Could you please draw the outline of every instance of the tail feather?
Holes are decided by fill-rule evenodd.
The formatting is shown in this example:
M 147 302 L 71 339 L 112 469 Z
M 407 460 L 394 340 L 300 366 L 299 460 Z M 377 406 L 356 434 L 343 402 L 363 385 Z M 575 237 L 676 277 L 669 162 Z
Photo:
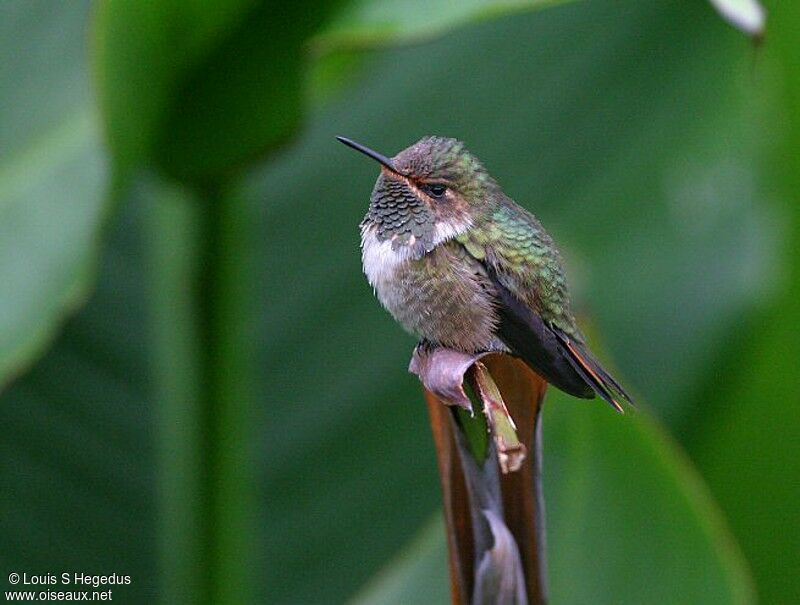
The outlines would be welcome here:
M 622 399 L 633 405 L 632 399 L 620 384 L 610 375 L 581 343 L 570 340 L 568 336 L 555 329 L 555 331 L 562 348 L 563 353 L 573 368 L 594 391 L 598 395 L 610 404 L 620 413 L 625 413 L 619 399 Z

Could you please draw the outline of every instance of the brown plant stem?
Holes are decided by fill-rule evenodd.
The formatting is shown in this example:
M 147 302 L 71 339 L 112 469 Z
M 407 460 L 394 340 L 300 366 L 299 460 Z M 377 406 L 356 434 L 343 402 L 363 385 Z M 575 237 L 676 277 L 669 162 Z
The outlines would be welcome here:
M 545 552 L 544 508 L 541 485 L 541 434 L 540 411 L 547 383 L 517 359 L 504 355 L 488 355 L 481 360 L 498 387 L 517 429 L 520 440 L 530 454 L 517 472 L 499 473 L 503 520 L 515 541 L 521 557 L 528 602 L 537 605 L 547 602 Z M 452 408 L 426 389 L 426 397 L 436 449 L 443 494 L 444 513 L 447 531 L 452 604 L 488 603 L 485 598 L 474 599 L 476 562 L 474 520 L 477 516 L 475 506 L 470 500 L 470 490 L 465 479 L 463 458 L 465 448 L 459 448 L 455 432 L 460 429 L 453 419 Z M 493 446 L 488 464 L 498 465 L 496 451 Z

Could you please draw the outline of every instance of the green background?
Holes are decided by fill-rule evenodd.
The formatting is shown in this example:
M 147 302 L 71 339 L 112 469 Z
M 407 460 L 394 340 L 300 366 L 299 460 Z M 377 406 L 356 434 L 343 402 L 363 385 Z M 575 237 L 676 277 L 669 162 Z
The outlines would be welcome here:
M 0 586 L 10 572 L 130 574 L 132 585 L 113 589 L 119 602 L 445 602 L 448 588 L 435 456 L 419 384 L 405 369 L 414 344 L 379 306 L 360 272 L 358 228 L 376 173 L 376 167 L 334 141 L 343 134 L 391 155 L 427 134 L 463 139 L 513 198 L 537 214 L 562 248 L 577 313 L 603 357 L 642 403 L 623 418 L 597 402 L 576 401 L 551 389 L 546 399 L 544 425 L 549 572 L 552 603 L 788 603 L 800 598 L 800 530 L 793 513 L 800 496 L 800 373 L 799 92 L 797 8 L 774 6 L 761 46 L 723 22 L 707 3 L 590 0 L 534 11 L 551 3 L 341 2 L 292 9 L 247 1 L 210 3 L 54 2 L 20 1 L 0 4 L 0 381 Z

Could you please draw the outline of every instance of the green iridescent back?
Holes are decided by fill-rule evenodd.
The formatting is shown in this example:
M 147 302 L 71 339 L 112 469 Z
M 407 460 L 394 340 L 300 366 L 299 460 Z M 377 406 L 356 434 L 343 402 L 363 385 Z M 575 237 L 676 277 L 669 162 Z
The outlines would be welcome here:
M 474 257 L 491 264 L 503 285 L 534 310 L 547 322 L 557 327 L 580 342 L 584 342 L 571 311 L 569 293 L 560 255 L 552 239 L 535 216 L 501 193 L 477 219 L 472 229 L 457 238 Z

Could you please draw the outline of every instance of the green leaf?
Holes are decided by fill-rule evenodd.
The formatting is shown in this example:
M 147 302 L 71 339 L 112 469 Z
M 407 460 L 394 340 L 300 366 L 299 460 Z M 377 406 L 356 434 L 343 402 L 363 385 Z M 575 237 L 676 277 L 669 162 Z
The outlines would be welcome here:
M 752 566 L 761 599 L 764 603 L 791 602 L 798 593 L 799 584 L 796 576 L 779 571 L 800 563 L 800 530 L 794 522 L 795 504 L 800 496 L 800 486 L 791 479 L 800 473 L 800 445 L 796 437 L 800 428 L 800 420 L 796 412 L 800 381 L 796 370 L 799 351 L 796 335 L 785 327 L 800 322 L 800 309 L 797 304 L 799 288 L 795 285 L 790 297 L 782 299 L 772 312 L 759 315 L 758 322 L 746 327 L 747 343 L 725 354 L 718 367 L 727 368 L 709 382 L 704 403 L 709 406 L 686 437 L 688 450 L 708 481 L 711 489 L 728 516 L 732 528 Z
M 367 41 L 374 46 L 440 34 L 455 26 L 512 12 L 555 4 L 556 0 L 499 3 L 476 0 L 465 3 L 395 3 L 378 1 L 302 3 L 273 3 L 244 0 L 198 4 L 186 1 L 144 6 L 134 0 L 115 0 L 100 4 L 95 25 L 96 74 L 109 141 L 118 167 L 123 173 L 144 163 L 151 163 L 174 177 L 192 182 L 216 181 L 229 177 L 288 138 L 297 127 L 303 114 L 309 42 L 316 55 Z
M 471 0 L 454 3 L 446 0 L 412 0 L 400 3 L 387 0 L 352 0 L 311 40 L 317 52 L 325 52 L 338 48 L 383 46 L 389 43 L 420 41 L 442 34 L 454 27 L 516 12 L 538 9 L 562 3 L 569 0 Z
M 557 392 L 545 402 L 544 490 L 547 506 L 550 573 L 553 603 L 585 603 L 593 600 L 593 595 L 608 595 L 616 603 L 668 603 L 672 602 L 751 603 L 756 599 L 745 562 L 701 480 L 685 458 L 643 408 L 620 419 L 599 406 L 576 401 Z M 577 569 L 583 570 L 578 581 L 574 575 Z M 621 566 L 619 553 L 627 553 Z
M 98 2 L 94 25 L 94 68 L 108 141 L 119 168 L 123 171 L 140 164 L 150 158 L 161 127 L 171 106 L 178 102 L 179 87 L 194 67 L 240 25 L 254 4 L 252 0 L 204 3 L 183 2 L 155 3 L 145 6 L 138 2 L 122 0 Z
M 800 499 L 800 415 L 798 411 L 800 341 L 796 336 L 800 320 L 800 78 L 797 33 L 800 22 L 800 7 L 795 2 L 775 5 L 765 63 L 773 73 L 781 74 L 781 86 L 774 98 L 773 111 L 785 118 L 775 136 L 781 143 L 773 156 L 772 182 L 777 194 L 771 201 L 780 212 L 782 228 L 789 238 L 774 264 L 783 271 L 779 295 L 741 324 L 718 352 L 703 388 L 697 393 L 704 412 L 687 425 L 686 446 L 706 477 L 715 496 L 723 506 L 744 553 L 750 560 L 762 603 L 794 602 L 800 592 L 800 577 L 784 570 L 800 568 L 800 526 L 795 520 L 797 503 Z
M 85 65 L 84 27 L 89 3 L 80 1 L 61 4 L 25 0 L 1 3 L 0 10 L 0 47 L 4 58 L 0 76 L 0 105 L 3 115 L 0 125 L 0 281 L 3 285 L 0 300 L 0 385 L 26 365 L 44 348 L 67 313 L 83 301 L 92 272 L 96 245 L 105 207 L 105 163 L 100 149 L 97 123 L 90 100 Z
M 206 3 L 174 2 L 144 6 L 135 0 L 117 0 L 100 4 L 95 25 L 96 74 L 109 141 L 118 168 L 123 172 L 149 162 L 175 177 L 192 182 L 214 182 L 229 176 L 288 137 L 296 127 L 302 114 L 304 72 L 303 43 L 337 3 L 320 3 L 313 8 L 303 3 L 274 3 L 245 0 Z
M 394 604 L 401 605 L 413 602 L 422 604 L 446 603 L 450 600 L 447 561 L 447 548 L 445 538 L 445 526 L 440 515 L 436 516 L 422 528 L 411 542 L 379 573 L 362 588 L 350 601 L 354 605 L 387 605 Z
M 578 402 L 552 389 L 544 405 L 544 488 L 547 515 L 550 594 L 551 602 L 560 605 L 599 602 L 628 603 L 686 603 L 695 602 L 729 604 L 754 603 L 755 596 L 744 561 L 704 485 L 678 449 L 643 409 L 620 418 L 600 405 Z M 409 594 L 423 595 L 414 602 L 437 604 L 448 587 L 444 526 L 438 521 L 427 528 L 354 598 L 357 603 L 406 603 Z
M 136 216 L 126 212 L 125 221 L 115 224 L 101 264 L 96 292 L 83 310 L 68 321 L 47 354 L 27 373 L 13 383 L 0 397 L 0 557 L 2 569 L 25 570 L 30 574 L 74 572 L 131 575 L 131 585 L 113 587 L 113 597 L 121 602 L 155 603 L 159 573 L 156 555 L 156 484 L 155 453 L 151 439 L 155 409 L 150 404 L 145 313 L 143 263 L 131 261 L 142 257 Z

